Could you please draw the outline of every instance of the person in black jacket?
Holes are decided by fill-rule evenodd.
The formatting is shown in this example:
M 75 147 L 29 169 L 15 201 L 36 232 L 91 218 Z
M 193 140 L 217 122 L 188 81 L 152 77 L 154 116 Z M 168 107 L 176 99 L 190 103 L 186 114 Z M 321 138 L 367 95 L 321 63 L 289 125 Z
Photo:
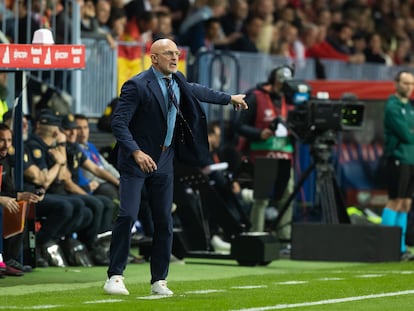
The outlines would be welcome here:
M 12 169 L 14 160 L 9 153 L 10 149 L 12 154 L 14 150 L 12 146 L 12 132 L 10 128 L 3 123 L 0 123 L 0 163 L 1 171 L 0 194 L 0 202 L 1 208 L 5 208 L 11 211 L 17 212 L 19 209 L 18 201 L 26 201 L 29 203 L 36 203 L 42 200 L 43 197 L 31 192 L 17 192 L 13 182 Z M 23 275 L 23 272 L 30 272 L 32 267 L 22 265 L 20 260 L 22 248 L 23 234 L 18 234 L 4 240 L 4 244 L 3 248 L 4 252 L 3 260 L 7 266 L 5 273 L 7 275 Z M 0 219 L 0 227 L 4 221 Z

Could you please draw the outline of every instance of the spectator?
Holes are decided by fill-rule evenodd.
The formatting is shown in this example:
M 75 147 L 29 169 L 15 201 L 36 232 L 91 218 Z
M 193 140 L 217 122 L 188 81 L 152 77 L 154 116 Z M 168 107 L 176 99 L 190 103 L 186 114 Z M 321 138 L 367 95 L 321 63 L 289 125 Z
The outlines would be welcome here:
M 185 0 L 162 0 L 162 4 L 169 8 L 170 14 L 171 14 L 173 30 L 174 34 L 177 35 L 182 22 L 186 18 L 191 6 L 189 3 L 193 1 Z
M 110 3 L 106 0 L 98 0 L 95 5 L 96 19 L 98 22 L 98 30 L 101 32 L 105 34 L 110 32 L 111 30 L 109 26 L 109 21 L 111 12 L 111 8 Z
M 230 9 L 228 13 L 224 16 L 220 18 L 223 31 L 226 36 L 228 36 L 234 33 L 241 33 L 243 28 L 244 22 L 248 16 L 249 10 L 249 5 L 247 0 L 231 0 L 230 3 Z
M 33 35 L 36 30 L 40 28 L 39 22 L 35 20 L 31 13 L 28 9 L 28 0 L 14 1 L 15 8 L 13 17 L 6 19 L 6 35 L 12 43 L 17 43 L 24 44 L 31 43 Z M 17 27 L 18 32 L 16 34 L 15 31 L 16 27 L 14 26 L 16 21 L 17 19 L 18 29 Z
M 30 125 L 28 120 L 26 116 L 23 116 L 22 119 L 22 135 L 23 141 L 26 141 L 28 139 L 30 132 Z M 3 115 L 3 123 L 4 123 L 11 129 L 13 129 L 14 124 L 13 123 L 12 116 L 13 118 L 13 109 L 9 110 Z
M 368 40 L 367 47 L 364 51 L 365 59 L 366 62 L 371 63 L 378 63 L 390 66 L 391 64 L 392 66 L 392 60 L 388 54 L 384 51 L 383 46 L 382 39 L 378 33 L 374 33 L 369 36 Z
M 221 25 L 219 18 L 209 18 L 205 23 L 205 33 L 204 46 L 200 47 L 200 51 L 220 49 L 228 49 L 228 46 L 237 40 L 242 34 L 235 32 L 228 36 L 224 36 Z
M 77 114 L 79 115 L 75 115 L 75 120 L 77 127 L 77 135 L 76 140 L 80 148 L 89 161 L 90 161 L 97 167 L 92 173 L 90 168 L 86 170 L 83 165 L 79 175 L 79 185 L 89 193 L 105 195 L 113 199 L 119 199 L 118 187 L 120 175 L 116 168 L 105 159 L 99 152 L 95 145 L 89 141 L 89 136 L 90 132 L 88 119 L 83 115 Z M 102 174 L 97 174 L 98 168 L 100 172 L 105 172 L 106 178 L 102 178 Z
M 51 27 L 50 17 L 51 13 L 47 5 L 47 0 L 33 0 L 32 3 L 32 12 L 34 16 L 34 18 L 39 24 L 41 28 L 46 28 L 50 29 Z
M 0 209 L 4 208 L 9 210 L 11 212 L 17 212 L 20 208 L 16 201 L 25 201 L 30 204 L 34 204 L 41 201 L 42 197 L 30 192 L 16 192 L 13 182 L 14 178 L 13 173 L 13 166 L 14 160 L 8 152 L 12 146 L 12 131 L 6 124 L 0 124 L 0 166 L 2 169 L 0 196 Z M 4 273 L 6 275 L 18 276 L 23 275 L 23 272 L 32 272 L 32 266 L 25 266 L 21 264 L 21 253 L 23 245 L 23 234 L 17 234 L 4 240 L 4 247 L 2 247 L 3 238 L 3 234 L 1 234 L 0 241 L 0 263 L 4 260 L 6 265 Z M 2 226 L 3 221 L 1 218 L 0 227 Z M 5 267 L 0 264 L 0 269 Z M 3 257 L 1 255 L 3 249 Z
M 317 42 L 312 45 L 313 46 L 308 47 L 305 53 L 306 57 L 317 58 L 322 58 L 339 60 L 352 63 L 361 63 L 365 62 L 365 57 L 362 53 L 358 53 L 353 55 L 351 54 L 347 54 L 337 51 L 326 39 L 326 31 L 327 31 L 324 27 L 320 26 L 319 29 L 318 38 Z
M 273 30 L 275 21 L 274 17 L 275 11 L 275 2 L 272 0 L 253 0 L 250 5 L 250 15 L 257 16 L 262 20 L 262 24 L 257 35 L 254 42 L 257 48 L 260 52 L 268 54 L 270 50 L 274 29 Z
M 337 51 L 343 54 L 350 55 L 354 54 L 352 42 L 353 30 L 351 26 L 345 23 L 340 24 L 333 24 L 331 27 L 332 31 L 327 35 L 326 41 Z
M 250 52 L 255 53 L 259 52 L 258 48 L 256 44 L 259 35 L 263 24 L 263 19 L 258 16 L 250 16 L 245 20 L 245 24 L 243 30 L 243 35 L 231 45 L 231 50 L 245 52 Z
M 173 40 L 175 39 L 175 35 L 173 31 L 172 20 L 171 13 L 160 12 L 158 14 L 157 12 L 158 20 L 158 28 L 156 32 L 154 34 L 154 40 L 161 38 L 167 38 Z
M 204 44 L 205 36 L 205 22 L 209 19 L 214 17 L 219 18 L 223 16 L 226 12 L 227 4 L 227 0 L 208 0 L 206 4 L 197 10 L 193 13 L 189 14 L 182 24 L 179 30 L 179 40 L 180 45 L 185 45 L 189 46 L 191 52 L 194 56 Z
M 62 150 L 65 149 L 67 160 L 67 166 L 70 172 L 71 179 L 66 189 L 69 193 L 75 194 L 85 202 L 86 206 L 92 210 L 94 216 L 92 222 L 86 232 L 83 233 L 83 239 L 89 251 L 94 263 L 98 265 L 108 265 L 108 256 L 103 246 L 98 238 L 99 234 L 107 233 L 111 230 L 113 217 L 116 209 L 116 206 L 112 199 L 104 195 L 89 195 L 81 188 L 77 186 L 79 179 L 79 169 L 82 168 L 92 173 L 118 184 L 118 180 L 114 178 L 107 172 L 96 165 L 84 155 L 76 141 L 77 135 L 77 125 L 72 114 L 63 116 L 62 125 L 66 137 L 61 137 L 59 140 Z
M 95 5 L 93 0 L 85 0 L 83 4 L 81 1 L 80 13 L 81 11 L 81 37 L 85 38 L 102 39 L 107 39 L 109 44 L 113 43 L 110 36 L 108 41 L 108 32 L 103 30 L 102 26 L 97 18 L 96 9 Z M 100 12 L 100 18 L 102 18 L 102 8 L 104 7 L 103 2 L 99 4 Z
M 6 113 L 9 109 L 8 105 L 6 101 L 8 94 L 7 77 L 8 73 L 6 72 L 0 72 L 0 122 L 1 120 L 2 122 L 4 113 Z
M 109 23 L 110 30 L 111 34 L 114 39 L 119 41 L 122 37 L 125 31 L 125 29 L 127 22 L 126 14 L 125 14 L 124 10 L 120 9 L 112 9 L 111 12 Z
M 151 11 L 144 11 L 140 15 L 136 16 L 136 15 L 130 17 L 129 18 L 127 14 L 127 22 L 124 33 L 121 38 L 122 41 L 134 41 L 146 44 L 146 43 L 150 43 L 153 39 L 153 33 L 157 30 L 158 26 L 158 21 L 156 13 Z
M 58 244 L 62 237 L 68 237 L 74 232 L 79 232 L 83 229 L 87 228 L 92 220 L 92 214 L 90 210 L 86 208 L 81 200 L 65 195 L 54 194 L 50 191 L 50 187 L 62 187 L 63 185 L 61 178 L 66 166 L 66 156 L 56 149 L 56 142 L 61 124 L 60 118 L 49 113 L 45 113 L 40 116 L 36 130 L 25 143 L 24 166 L 24 187 L 27 192 L 46 191 L 44 199 L 36 204 L 36 216 L 42 225 L 36 236 L 37 266 L 47 266 L 47 261 L 43 258 L 48 256 L 50 264 L 61 266 L 66 265 L 66 260 L 60 255 L 56 257 L 56 252 L 61 249 Z
M 315 17 L 314 21 L 316 25 L 322 25 L 328 28 L 331 26 L 332 16 L 331 10 L 327 7 L 323 7 L 318 10 L 314 10 L 316 16 Z
M 223 134 L 219 122 L 213 122 L 208 123 L 208 138 L 212 159 L 214 163 L 227 162 L 228 164 L 228 169 L 226 169 L 225 173 L 231 187 L 229 187 L 234 195 L 242 206 L 240 207 L 247 213 L 249 209 L 248 205 L 251 203 L 251 189 L 242 188 L 235 175 L 241 164 L 241 154 L 235 147 L 236 144 L 233 138 L 228 138 L 229 141 L 223 140 L 221 138 Z M 225 134 L 230 137 L 235 134 Z M 226 128 L 229 131 L 233 131 L 233 129 Z M 251 225 L 247 222 L 249 227 Z M 227 124 L 229 128 L 231 126 Z
M 367 47 L 367 43 L 365 35 L 362 33 L 358 33 L 353 36 L 353 44 L 355 53 L 359 54 L 360 53 L 364 53 Z
M 399 39 L 397 43 L 397 47 L 393 55 L 393 61 L 394 65 L 407 65 L 412 66 L 414 63 L 414 59 L 411 52 L 410 51 L 412 45 L 412 41 L 407 38 L 401 38 L 403 39 Z
M 280 38 L 281 42 L 286 42 L 288 50 L 288 57 L 292 59 L 295 63 L 298 70 L 304 69 L 305 63 L 305 48 L 303 43 L 299 40 L 298 27 L 293 24 L 284 22 L 286 23 L 282 23 L 280 31 Z

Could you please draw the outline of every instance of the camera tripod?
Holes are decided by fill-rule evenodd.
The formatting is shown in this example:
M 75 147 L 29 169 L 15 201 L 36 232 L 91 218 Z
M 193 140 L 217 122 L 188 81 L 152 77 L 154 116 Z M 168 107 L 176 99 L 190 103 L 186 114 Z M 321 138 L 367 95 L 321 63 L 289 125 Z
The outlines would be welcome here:
M 279 213 L 274 222 L 274 226 L 277 228 L 282 217 L 295 197 L 299 192 L 304 183 L 314 170 L 316 174 L 316 196 L 315 203 L 321 206 L 323 221 L 328 224 L 351 223 L 346 212 L 344 200 L 336 179 L 335 176 L 335 170 L 330 161 L 332 150 L 332 146 L 336 145 L 335 133 L 332 131 L 326 131 L 315 138 L 311 144 L 311 154 L 313 158 L 313 162 L 311 164 L 305 171 L 295 186 L 293 191 L 281 208 L 280 207 Z

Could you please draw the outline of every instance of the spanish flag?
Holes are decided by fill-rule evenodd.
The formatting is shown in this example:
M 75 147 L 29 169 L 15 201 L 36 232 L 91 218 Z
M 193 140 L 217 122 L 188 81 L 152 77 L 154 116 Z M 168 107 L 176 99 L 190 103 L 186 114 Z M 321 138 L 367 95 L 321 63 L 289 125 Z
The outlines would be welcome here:
M 127 42 L 120 42 L 118 45 L 118 61 L 117 59 L 118 67 L 118 93 L 119 95 L 123 83 L 133 76 L 143 71 L 143 57 L 145 50 L 142 46 L 135 43 Z

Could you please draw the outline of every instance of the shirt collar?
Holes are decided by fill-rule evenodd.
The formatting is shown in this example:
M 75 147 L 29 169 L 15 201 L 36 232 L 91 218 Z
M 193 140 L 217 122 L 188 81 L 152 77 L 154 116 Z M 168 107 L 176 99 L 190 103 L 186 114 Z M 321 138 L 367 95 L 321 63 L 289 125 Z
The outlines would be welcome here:
M 162 80 L 163 78 L 167 78 L 172 79 L 172 74 L 171 74 L 167 76 L 166 76 L 157 70 L 153 67 L 152 68 L 152 69 L 155 75 L 158 80 Z

